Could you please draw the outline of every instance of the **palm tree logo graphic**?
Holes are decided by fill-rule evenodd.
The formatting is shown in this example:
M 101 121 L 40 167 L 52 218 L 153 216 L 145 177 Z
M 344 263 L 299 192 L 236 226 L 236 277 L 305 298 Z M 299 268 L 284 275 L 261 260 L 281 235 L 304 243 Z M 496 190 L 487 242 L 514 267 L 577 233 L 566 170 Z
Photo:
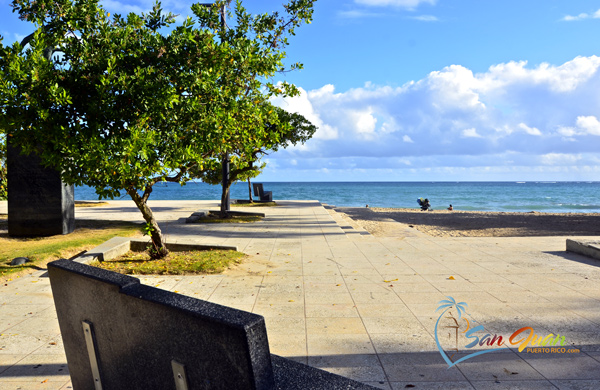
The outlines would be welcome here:
M 469 354 L 454 362 L 451 359 L 444 350 L 441 345 L 438 334 L 439 323 L 446 313 L 450 314 L 445 318 L 449 318 L 454 321 L 455 325 L 449 326 L 445 326 L 445 328 L 451 328 L 455 330 L 456 346 L 455 350 L 458 352 L 458 331 L 459 327 L 458 322 L 454 317 L 450 311 L 454 307 L 458 315 L 459 321 L 463 315 L 466 314 L 467 302 L 456 302 L 454 298 L 450 296 L 447 296 L 448 299 L 439 301 L 440 306 L 436 310 L 436 312 L 443 310 L 436 322 L 435 329 L 435 339 L 437 347 L 444 360 L 448 363 L 449 368 L 465 360 L 482 354 L 496 351 L 503 348 L 498 348 L 480 351 Z M 478 325 L 477 327 L 470 329 L 470 324 L 467 329 L 468 332 L 467 337 L 472 333 L 478 331 L 484 331 L 483 325 Z M 469 325 L 469 321 L 465 318 L 465 319 Z

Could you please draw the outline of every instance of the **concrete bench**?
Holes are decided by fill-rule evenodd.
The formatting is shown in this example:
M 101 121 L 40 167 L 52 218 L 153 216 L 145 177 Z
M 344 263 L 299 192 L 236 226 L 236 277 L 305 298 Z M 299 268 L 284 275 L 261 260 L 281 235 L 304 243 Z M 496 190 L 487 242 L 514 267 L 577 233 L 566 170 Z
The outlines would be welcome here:
M 374 389 L 373 387 L 284 358 L 270 354 L 264 318 L 258 315 L 141 284 L 139 279 L 68 260 L 62 259 L 47 264 L 50 280 L 73 388 L 77 390 L 119 390 L 144 389 L 177 390 L 200 389 L 324 389 Z
M 254 196 L 259 198 L 258 199 L 261 201 L 272 201 L 272 191 L 264 191 L 262 183 L 252 183 L 253 185 Z

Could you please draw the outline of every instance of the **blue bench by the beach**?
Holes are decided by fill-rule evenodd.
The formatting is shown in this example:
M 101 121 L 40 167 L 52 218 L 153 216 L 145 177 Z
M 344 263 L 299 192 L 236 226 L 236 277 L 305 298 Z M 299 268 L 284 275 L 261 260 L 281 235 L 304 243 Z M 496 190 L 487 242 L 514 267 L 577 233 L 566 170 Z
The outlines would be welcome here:
M 163 390 L 214 389 L 281 389 L 296 390 L 375 389 L 370 386 L 275 355 L 270 354 L 264 318 L 258 315 L 141 284 L 139 279 L 68 260 L 62 259 L 48 264 L 48 271 L 73 388 L 77 390 L 108 390 L 157 389 Z
M 258 199 L 261 201 L 272 201 L 272 191 L 264 191 L 262 183 L 252 183 L 253 185 L 254 196 L 259 198 Z

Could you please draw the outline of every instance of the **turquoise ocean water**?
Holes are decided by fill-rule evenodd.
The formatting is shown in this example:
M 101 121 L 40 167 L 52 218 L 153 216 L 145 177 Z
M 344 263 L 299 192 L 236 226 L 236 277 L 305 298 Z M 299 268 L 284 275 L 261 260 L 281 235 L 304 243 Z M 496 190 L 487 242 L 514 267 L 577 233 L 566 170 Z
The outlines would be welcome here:
M 540 212 L 600 213 L 600 182 L 264 182 L 265 190 L 273 191 L 274 199 L 315 200 L 340 207 L 364 207 L 367 203 L 372 207 L 418 208 L 417 198 L 421 197 L 429 199 L 433 209 L 445 209 L 451 203 L 456 210 L 467 210 L 521 212 L 535 211 Z M 151 195 L 150 200 L 219 200 L 221 187 L 195 182 L 182 186 L 171 183 L 156 185 Z M 75 200 L 97 200 L 98 198 L 93 189 L 85 187 L 76 187 L 75 192 Z M 248 199 L 248 183 L 238 183 L 232 186 L 232 198 Z M 122 199 L 130 199 L 125 193 Z

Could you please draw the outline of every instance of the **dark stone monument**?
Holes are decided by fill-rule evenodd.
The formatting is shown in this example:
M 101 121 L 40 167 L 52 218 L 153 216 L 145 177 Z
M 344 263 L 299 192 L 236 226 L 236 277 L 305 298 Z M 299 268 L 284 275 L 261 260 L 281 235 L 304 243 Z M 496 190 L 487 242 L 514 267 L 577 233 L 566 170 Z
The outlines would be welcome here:
M 74 187 L 66 185 L 62 182 L 58 171 L 41 166 L 39 157 L 32 155 L 26 156 L 20 154 L 18 148 L 7 145 L 8 214 L 8 231 L 10 236 L 45 236 L 71 233 L 74 229 Z
M 140 284 L 139 279 L 68 260 L 62 259 L 48 264 L 49 275 L 72 383 L 75 390 L 122 390 L 143 389 L 180 390 L 203 389 L 275 389 L 298 390 L 374 389 L 373 387 L 274 355 L 270 355 L 264 318 L 261 316 Z

